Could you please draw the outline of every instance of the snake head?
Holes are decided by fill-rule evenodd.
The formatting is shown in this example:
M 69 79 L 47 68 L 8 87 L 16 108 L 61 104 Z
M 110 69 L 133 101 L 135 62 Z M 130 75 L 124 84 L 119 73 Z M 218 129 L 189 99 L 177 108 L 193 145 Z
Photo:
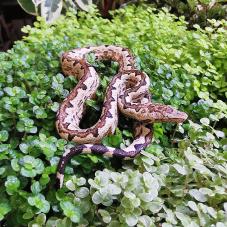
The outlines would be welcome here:
M 168 105 L 166 105 L 158 104 L 152 111 L 152 117 L 154 121 L 152 122 L 168 122 L 181 123 L 185 121 L 188 117 L 188 115 L 184 112 L 179 111 L 173 107 Z

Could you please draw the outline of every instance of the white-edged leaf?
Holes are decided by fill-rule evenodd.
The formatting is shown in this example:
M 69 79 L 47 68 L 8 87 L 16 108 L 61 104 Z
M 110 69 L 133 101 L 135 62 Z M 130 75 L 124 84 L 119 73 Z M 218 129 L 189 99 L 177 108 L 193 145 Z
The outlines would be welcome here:
M 176 221 L 175 215 L 172 210 L 168 209 L 166 209 L 166 220 L 167 222 L 172 224 L 175 225 L 177 224 L 177 219 Z
M 223 131 L 215 130 L 214 131 L 215 135 L 220 138 L 223 138 L 225 135 Z
M 126 217 L 126 222 L 128 226 L 135 226 L 136 225 L 138 221 L 138 217 L 135 216 L 135 215 L 131 215 Z
M 152 192 L 146 193 L 141 193 L 137 196 L 143 201 L 146 202 L 150 202 L 156 198 L 157 198 L 158 194 L 158 191 L 156 190 L 152 190 Z
M 111 217 L 108 211 L 107 211 L 103 209 L 99 209 L 98 212 L 102 217 L 104 223 L 110 223 L 111 219 Z
M 51 23 L 52 22 L 59 17 L 61 12 L 62 8 L 63 5 L 62 0 L 43 0 L 41 3 L 41 16 L 44 17 L 47 23 Z
M 131 192 L 125 191 L 124 194 L 124 196 L 130 199 L 131 200 L 136 198 L 135 194 Z
M 193 165 L 193 168 L 197 170 L 202 174 L 209 175 L 209 176 L 213 176 L 213 174 L 206 166 L 199 164 L 198 165 L 197 163 Z
M 153 201 L 149 203 L 148 204 L 148 209 L 153 213 L 158 213 L 163 207 L 163 202 L 159 197 L 157 198 Z
M 108 192 L 112 195 L 117 195 L 121 193 L 121 188 L 113 184 L 109 184 L 108 187 Z
M 92 200 L 94 204 L 98 204 L 102 203 L 103 200 L 101 196 L 99 191 L 97 191 L 93 194 L 92 199 Z
M 177 172 L 183 175 L 187 175 L 187 169 L 185 167 L 178 164 L 173 164 L 173 166 L 176 170 Z
M 190 209 L 197 212 L 198 210 L 198 208 L 195 202 L 193 201 L 189 201 L 187 205 L 191 208 Z
M 84 198 L 88 196 L 89 194 L 89 189 L 85 187 L 81 187 L 79 188 L 75 191 L 75 195 L 80 198 Z
M 199 191 L 203 194 L 210 196 L 214 196 L 215 194 L 211 189 L 207 188 L 200 188 Z
M 189 226 L 189 225 L 191 222 L 192 221 L 190 217 L 185 214 L 184 214 L 180 212 L 175 212 L 175 214 L 178 220 L 179 219 L 180 220 L 183 226 Z
M 70 180 L 66 182 L 66 186 L 70 191 L 74 191 L 76 189 L 75 184 L 71 181 L 73 180 Z
M 147 215 L 143 215 L 139 217 L 138 224 L 141 224 L 138 226 L 142 226 L 141 225 L 145 227 L 147 226 L 152 227 L 154 227 L 155 226 L 151 218 Z
M 217 213 L 214 209 L 213 207 L 207 207 L 207 211 L 210 216 L 216 219 L 217 217 Z
M 221 222 L 217 222 L 215 227 L 226 227 L 226 224 Z
M 76 4 L 80 7 L 79 8 L 85 11 L 89 11 L 89 7 L 92 3 L 92 0 L 75 0 Z
M 227 202 L 225 202 L 223 206 L 224 206 L 224 209 L 227 214 Z
M 195 198 L 197 201 L 202 202 L 206 202 L 207 201 L 207 197 L 202 193 L 198 190 L 196 189 L 193 189 L 189 190 L 189 195 L 190 193 L 191 197 Z
M 207 118 L 201 118 L 200 121 L 203 125 L 208 126 L 210 124 L 210 120 Z
M 189 146 L 185 152 L 184 150 L 184 153 L 190 164 L 196 163 L 201 164 L 203 164 L 203 160 L 198 157 L 192 153 L 192 151 L 190 147 Z
M 154 190 L 159 190 L 159 185 L 158 180 L 153 177 L 150 173 L 146 172 L 144 173 L 143 174 L 143 180 L 147 188 L 148 187 L 151 191 Z

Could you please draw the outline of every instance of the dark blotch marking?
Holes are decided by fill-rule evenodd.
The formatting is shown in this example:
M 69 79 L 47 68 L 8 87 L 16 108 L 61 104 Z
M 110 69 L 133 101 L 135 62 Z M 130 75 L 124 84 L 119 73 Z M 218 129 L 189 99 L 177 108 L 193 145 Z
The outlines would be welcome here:
M 92 153 L 99 154 L 103 154 L 109 151 L 108 148 L 102 145 L 94 145 L 90 148 L 92 152 Z
M 122 51 L 128 51 L 128 48 L 122 48 Z
M 67 129 L 70 124 L 71 123 L 64 123 L 63 126 Z
M 113 152 L 113 156 L 116 157 L 122 158 L 126 158 L 129 157 L 127 158 L 132 158 L 136 156 L 138 153 L 139 155 L 139 151 L 133 151 L 125 152 L 124 150 L 120 149 L 116 148 L 118 149 L 115 149 Z
M 81 99 L 78 104 L 78 108 L 79 106 L 80 108 L 83 103 L 83 101 Z
M 99 128 L 95 129 L 93 135 L 95 136 L 93 137 L 98 137 L 99 133 L 98 134 L 98 129 Z
M 69 108 L 73 107 L 73 106 L 69 101 L 67 104 L 67 108 Z
M 82 90 L 86 90 L 87 88 L 88 87 L 84 84 L 82 84 L 81 87 Z
M 144 144 L 135 144 L 134 146 L 136 151 L 139 151 L 143 149 L 144 148 Z
M 118 157 L 122 158 L 126 157 L 126 152 L 123 151 L 123 150 L 116 148 L 113 152 L 113 157 Z
M 74 61 L 73 64 L 74 67 L 78 62 L 79 61 Z
M 110 99 L 111 102 L 116 100 L 112 97 Z
M 113 115 L 108 111 L 106 115 L 108 118 L 113 118 Z
M 68 140 L 70 141 L 77 135 L 73 134 L 69 134 L 68 136 Z

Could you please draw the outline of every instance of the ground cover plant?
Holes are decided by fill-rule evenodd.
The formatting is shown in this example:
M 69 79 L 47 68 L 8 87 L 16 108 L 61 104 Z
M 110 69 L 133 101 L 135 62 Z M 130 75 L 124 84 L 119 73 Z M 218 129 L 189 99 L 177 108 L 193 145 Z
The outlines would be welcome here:
M 22 30 L 29 35 L 22 41 L 17 41 L 12 49 L 5 53 L 0 54 L 0 203 L 0 219 L 3 226 L 136 226 L 156 226 L 160 224 L 165 227 L 176 226 L 209 226 L 224 227 L 227 223 L 227 158 L 225 128 L 227 107 L 225 101 L 227 94 L 225 76 L 227 69 L 227 38 L 226 21 L 209 20 L 209 26 L 202 30 L 197 24 L 192 31 L 187 30 L 187 24 L 182 17 L 178 19 L 165 10 L 157 11 L 144 5 L 138 7 L 130 6 L 115 12 L 111 21 L 100 17 L 95 10 L 89 14 L 80 12 L 77 17 L 70 12 L 50 26 L 39 18 L 34 28 L 27 26 Z M 91 155 L 83 155 L 73 158 L 66 168 L 64 188 L 56 191 L 55 184 L 56 165 L 66 146 L 71 144 L 58 137 L 55 127 L 56 112 L 60 103 L 77 82 L 73 77 L 64 78 L 61 73 L 59 57 L 62 52 L 77 47 L 101 44 L 117 44 L 130 48 L 137 58 L 137 66 L 150 76 L 153 101 L 172 105 L 188 113 L 189 119 L 183 125 L 165 124 L 154 124 L 154 142 L 133 161 L 122 161 Z M 88 111 L 93 114 L 85 116 L 84 127 L 91 125 L 99 116 L 105 89 L 111 76 L 117 72 L 117 64 L 108 62 L 93 62 L 91 55 L 91 63 L 95 65 L 102 79 L 101 85 L 97 93 L 97 100 L 87 102 Z M 131 139 L 130 120 L 121 116 L 119 127 L 115 134 L 104 139 L 103 143 L 114 147 L 127 146 Z
M 189 23 L 189 26 L 192 27 L 192 25 L 196 23 L 201 25 L 203 27 L 207 26 L 207 19 L 227 19 L 227 6 L 225 1 L 221 0 L 186 0 L 188 1 L 182 0 L 155 0 L 155 5 L 160 8 L 165 6 L 166 7 L 170 9 L 172 13 L 179 16 L 180 15 L 184 15 L 186 19 Z M 149 1 L 147 2 L 154 3 L 154 1 Z

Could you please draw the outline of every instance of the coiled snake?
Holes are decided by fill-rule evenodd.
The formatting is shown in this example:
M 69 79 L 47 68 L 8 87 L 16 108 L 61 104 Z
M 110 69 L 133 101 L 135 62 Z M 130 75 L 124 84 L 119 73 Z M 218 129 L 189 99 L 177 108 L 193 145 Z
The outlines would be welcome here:
M 150 84 L 149 77 L 144 73 L 136 69 L 134 58 L 128 49 L 117 46 L 108 46 L 103 46 L 80 48 L 64 53 L 61 57 L 61 63 L 62 69 L 65 75 L 73 75 L 79 79 L 79 82 L 61 104 L 57 114 L 56 128 L 60 136 L 65 139 L 71 141 L 81 144 L 66 150 L 60 160 L 58 165 L 57 180 L 58 186 L 62 188 L 64 175 L 64 170 L 67 163 L 72 156 L 82 153 L 88 153 L 101 154 L 109 156 L 116 156 L 124 158 L 133 158 L 143 149 L 150 144 L 152 137 L 151 123 L 158 122 L 173 122 L 180 123 L 187 119 L 187 114 L 179 111 L 172 107 L 167 105 L 151 103 L 151 99 L 148 88 Z M 102 111 L 100 118 L 95 125 L 86 129 L 81 129 L 79 125 L 82 118 L 85 106 L 85 101 L 94 97 L 96 91 L 99 85 L 99 77 L 93 66 L 89 64 L 86 58 L 88 53 L 94 53 L 96 60 L 110 60 L 118 62 L 119 66 L 119 71 L 117 75 L 113 77 L 107 89 Z M 124 149 L 113 148 L 98 144 L 105 135 L 113 134 L 118 124 L 118 110 L 128 117 L 135 119 L 134 136 L 134 140 L 131 145 Z

